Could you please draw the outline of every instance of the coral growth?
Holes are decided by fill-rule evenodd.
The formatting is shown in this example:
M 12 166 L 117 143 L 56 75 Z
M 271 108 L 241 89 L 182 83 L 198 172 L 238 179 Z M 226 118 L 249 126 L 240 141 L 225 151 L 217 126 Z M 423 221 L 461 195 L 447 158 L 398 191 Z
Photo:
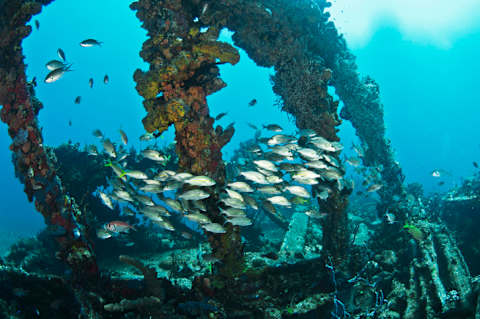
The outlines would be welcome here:
M 25 25 L 32 15 L 40 12 L 42 5 L 51 1 L 36 2 L 32 1 L 5 1 L 0 3 L 0 54 L 2 58 L 0 64 L 0 102 L 3 106 L 0 119 L 8 125 L 8 132 L 13 141 L 10 148 L 13 154 L 13 160 L 16 174 L 25 187 L 25 192 L 30 201 L 34 201 L 36 209 L 43 214 L 46 224 L 57 226 L 64 230 L 64 234 L 55 238 L 60 245 L 59 257 L 72 267 L 75 281 L 83 281 L 84 286 L 94 285 L 98 272 L 93 252 L 87 239 L 83 217 L 74 200 L 64 194 L 61 183 L 52 164 L 53 158 L 49 156 L 44 147 L 42 135 L 36 117 L 42 105 L 34 96 L 33 84 L 27 83 L 21 45 L 21 41 L 30 33 L 31 28 Z M 85 236 L 75 236 L 75 232 L 79 232 Z

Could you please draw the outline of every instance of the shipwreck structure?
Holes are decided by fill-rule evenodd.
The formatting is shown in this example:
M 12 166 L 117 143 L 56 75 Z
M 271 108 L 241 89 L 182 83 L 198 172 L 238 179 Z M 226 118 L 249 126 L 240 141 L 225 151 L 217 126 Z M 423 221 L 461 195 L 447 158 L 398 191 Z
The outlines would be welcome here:
M 282 98 L 282 110 L 292 115 L 299 129 L 311 129 L 330 142 L 339 141 L 337 134 L 339 104 L 328 92 L 328 86 L 333 86 L 345 106 L 340 112 L 341 118 L 351 121 L 366 151 L 364 166 L 383 166 L 380 212 L 388 208 L 403 222 L 416 223 L 406 233 L 399 224 L 395 231 L 382 225 L 369 249 L 381 257 L 367 258 L 352 244 L 346 207 L 351 188 L 344 186 L 318 205 L 328 214 L 322 222 L 324 258 L 258 271 L 245 271 L 243 246 L 238 228 L 230 225 L 225 234 L 209 234 L 208 240 L 215 257 L 221 261 L 212 275 L 197 278 L 190 292 L 176 288 L 167 280 L 158 278 L 155 270 L 130 257 L 120 255 L 120 261 L 137 269 L 144 275 L 144 284 L 138 285 L 135 281 L 113 280 L 98 270 L 94 251 L 88 237 L 88 220 L 65 189 L 54 168 L 55 158 L 45 148 L 37 120 L 42 104 L 35 96 L 34 85 L 26 79 L 21 42 L 32 30 L 26 23 L 52 1 L 0 0 L 0 92 L 1 118 L 8 126 L 12 143 L 10 148 L 17 176 L 24 185 L 27 197 L 44 217 L 47 225 L 57 228 L 58 256 L 71 270 L 72 278 L 44 278 L 33 275 L 20 275 L 13 269 L 0 269 L 0 280 L 22 282 L 49 282 L 52 289 L 78 302 L 78 315 L 88 318 L 111 318 L 134 313 L 163 318 L 175 313 L 177 308 L 200 309 L 200 314 L 212 313 L 212 318 L 276 318 L 307 314 L 345 318 L 349 307 L 360 307 L 355 297 L 369 307 L 369 318 L 403 318 L 474 317 L 475 292 L 469 270 L 453 238 L 439 222 L 424 223 L 425 211 L 421 204 L 407 202 L 401 170 L 384 135 L 383 110 L 377 84 L 370 78 L 360 79 L 352 55 L 325 10 L 330 4 L 325 0 L 282 1 L 212 0 L 140 0 L 130 4 L 149 36 L 139 55 L 150 65 L 148 70 L 137 70 L 133 76 L 147 114 L 143 122 L 146 131 L 159 136 L 172 124 L 175 128 L 176 150 L 181 170 L 213 177 L 221 187 L 226 175 L 221 150 L 234 134 L 234 128 L 214 127 L 206 97 L 227 85 L 220 78 L 218 65 L 224 63 L 236 64 L 240 58 L 236 48 L 218 40 L 221 29 L 226 28 L 232 31 L 234 44 L 244 50 L 259 66 L 274 67 L 273 90 Z M 208 202 L 208 214 L 212 221 L 224 223 L 217 206 L 218 194 L 214 191 Z M 208 305 L 202 302 L 206 296 L 213 299 Z M 373 282 L 382 282 L 381 290 Z M 370 298 L 365 297 L 365 289 L 370 292 Z M 403 261 L 396 266 L 394 259 Z M 391 201 L 396 195 L 401 200 Z

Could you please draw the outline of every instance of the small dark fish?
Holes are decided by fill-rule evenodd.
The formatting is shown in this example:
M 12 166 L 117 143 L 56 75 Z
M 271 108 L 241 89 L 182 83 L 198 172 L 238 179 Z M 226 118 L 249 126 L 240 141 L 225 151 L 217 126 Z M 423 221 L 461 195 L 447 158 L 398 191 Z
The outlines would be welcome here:
M 72 122 L 73 121 L 69 120 L 68 125 L 71 126 L 72 126 Z
M 39 30 L 40 24 L 38 20 L 36 20 L 34 21 L 36 29 Z
M 437 183 L 439 184 L 437 185 L 441 186 L 445 184 L 445 182 L 443 181 L 441 181 Z
M 479 164 L 478 163 L 474 161 L 473 164 L 473 165 L 475 168 L 479 168 Z
M 64 51 L 60 48 L 57 51 L 57 53 L 61 60 L 62 59 L 65 63 L 66 61 L 66 59 Z
M 235 122 L 233 122 L 229 124 L 224 130 L 225 131 L 233 129 L 234 127 Z
M 277 260 L 279 257 L 276 253 L 272 251 L 273 252 L 264 253 L 266 254 L 261 255 L 262 257 L 274 260 Z
M 263 128 L 264 128 L 271 131 L 278 132 L 282 131 L 283 129 L 282 127 L 276 124 L 271 124 L 267 125 L 264 125 Z
M 36 77 L 34 76 L 32 80 L 31 79 L 30 84 L 34 87 L 38 86 L 37 85 Z
M 77 96 L 74 101 L 75 104 L 80 104 L 81 100 L 81 96 Z
M 95 137 L 103 139 L 104 135 L 103 134 L 99 129 L 95 129 L 92 133 Z
M 253 106 L 256 105 L 257 101 L 256 99 L 252 99 L 248 104 L 249 106 Z
M 100 42 L 94 39 L 87 39 L 80 42 L 80 46 L 85 47 L 102 46 L 100 45 L 104 42 Z
M 110 76 L 106 75 L 104 77 L 104 84 L 108 84 L 109 82 L 109 77 Z
M 217 121 L 224 117 L 226 114 L 227 116 L 227 112 L 223 112 L 219 114 L 215 117 L 215 121 L 216 119 Z
M 90 88 L 93 88 L 93 82 L 94 84 L 93 78 L 90 78 L 89 80 L 89 84 Z
M 251 123 L 247 123 L 247 125 L 251 128 L 255 130 L 258 130 L 258 127 Z

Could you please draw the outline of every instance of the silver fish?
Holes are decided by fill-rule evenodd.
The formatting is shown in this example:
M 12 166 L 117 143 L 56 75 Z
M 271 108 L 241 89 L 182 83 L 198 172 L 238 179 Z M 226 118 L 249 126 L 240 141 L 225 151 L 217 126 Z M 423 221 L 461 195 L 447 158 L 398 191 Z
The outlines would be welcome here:
M 238 217 L 234 217 L 229 219 L 227 219 L 227 223 L 230 223 L 235 226 L 248 226 L 252 225 L 252 222 L 248 217 L 242 216 Z
M 243 195 L 245 203 L 252 208 L 256 210 L 260 209 L 259 208 L 257 203 L 255 199 L 252 197 L 246 194 Z
M 258 172 L 254 171 L 247 171 L 239 173 L 242 175 L 248 180 L 252 181 L 259 184 L 269 184 L 265 177 L 265 176 Z
M 100 197 L 103 203 L 109 208 L 113 210 L 113 204 L 111 198 L 106 194 L 100 191 L 98 191 Z
M 210 224 L 205 224 L 202 226 L 205 231 L 215 233 L 221 234 L 222 233 L 226 233 L 226 231 L 223 227 L 223 226 L 217 223 L 208 223 Z
M 291 204 L 288 200 L 288 199 L 283 196 L 274 196 L 266 199 L 272 203 L 272 204 L 281 206 L 290 207 L 291 205 Z
M 155 150 L 147 149 L 146 149 L 141 152 L 141 153 L 144 157 L 154 161 L 162 162 L 166 161 L 166 158 L 159 152 Z
M 253 161 L 255 165 L 263 169 L 268 170 L 273 172 L 277 172 L 278 170 L 275 165 L 275 164 L 269 161 L 265 160 L 257 160 Z
M 228 217 L 236 217 L 245 216 L 245 212 L 244 210 L 230 207 L 226 209 L 224 209 L 220 208 L 220 212 Z
M 243 202 L 244 200 L 242 195 L 236 191 L 228 188 L 225 188 L 225 190 L 227 193 L 229 197 L 238 199 L 239 200 Z
M 105 139 L 102 144 L 103 144 L 104 149 L 107 154 L 111 157 L 115 158 L 117 156 L 114 144 L 108 139 Z
M 304 198 L 310 198 L 310 194 L 308 191 L 308 190 L 301 186 L 291 185 L 293 186 L 286 186 L 285 189 L 287 191 L 294 195 Z
M 251 186 L 244 182 L 233 182 L 228 184 L 227 185 L 227 186 L 234 190 L 241 192 L 253 192 L 253 188 Z
M 206 224 L 211 223 L 210 219 L 206 216 L 200 213 L 192 213 L 184 216 L 188 220 L 196 222 L 200 224 Z
M 148 175 L 145 173 L 141 171 L 137 170 L 129 170 L 125 172 L 125 176 L 126 175 L 132 178 L 136 179 L 140 179 L 145 180 L 143 179 L 148 179 Z
M 221 200 L 225 205 L 235 208 L 240 209 L 245 209 L 246 207 L 245 203 L 237 198 L 228 197 Z
M 207 198 L 211 195 L 210 194 L 200 189 L 194 189 L 185 192 L 181 194 L 178 198 L 188 200 L 199 200 Z
M 61 67 L 63 68 L 56 69 L 50 72 L 46 77 L 44 81 L 46 83 L 52 83 L 60 79 L 69 69 L 66 67 Z
M 178 212 L 182 212 L 183 210 L 182 206 L 179 201 L 175 200 L 171 198 L 165 198 L 164 200 L 167 205 L 174 210 Z
M 64 68 L 66 67 L 65 63 L 61 62 L 63 61 L 56 60 L 52 60 L 48 62 L 47 61 L 46 65 L 45 65 L 47 69 L 51 71 Z
M 185 180 L 185 183 L 195 186 L 212 186 L 216 184 L 216 182 L 211 178 L 207 176 L 195 176 Z

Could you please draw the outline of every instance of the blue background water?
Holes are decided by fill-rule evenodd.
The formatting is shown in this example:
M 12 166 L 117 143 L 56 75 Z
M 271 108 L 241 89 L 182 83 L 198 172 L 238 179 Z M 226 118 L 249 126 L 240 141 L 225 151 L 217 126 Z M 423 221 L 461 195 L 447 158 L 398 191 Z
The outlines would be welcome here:
M 105 0 L 101 1 L 86 0 L 81 2 L 59 1 L 45 8 L 37 18 L 41 27 L 23 42 L 29 77 L 37 76 L 37 95 L 45 105 L 39 117 L 47 145 L 57 145 L 69 140 L 84 144 L 99 142 L 91 134 L 92 130 L 98 128 L 115 141 L 120 142 L 118 129 L 122 128 L 128 135 L 132 145 L 140 148 L 139 136 L 144 133 L 141 119 L 146 115 L 136 90 L 132 72 L 137 68 L 148 68 L 138 55 L 146 34 L 126 1 Z M 353 50 L 361 73 L 371 75 L 380 85 L 382 100 L 385 106 L 385 117 L 387 132 L 409 182 L 421 182 L 427 191 L 438 191 L 458 181 L 460 176 L 467 177 L 473 173 L 472 161 L 480 159 L 478 120 L 478 108 L 479 102 L 477 77 L 480 70 L 480 63 L 477 58 L 480 41 L 480 27 L 472 28 L 457 39 L 447 48 L 408 39 L 395 22 L 386 19 L 375 27 L 371 39 Z M 265 123 L 279 123 L 289 132 L 294 132 L 294 126 L 285 113 L 281 113 L 274 104 L 275 99 L 269 79 L 272 70 L 257 67 L 242 50 L 240 63 L 235 66 L 221 66 L 221 74 L 228 87 L 208 98 L 212 116 L 222 112 L 229 112 L 218 124 L 225 126 L 234 121 L 236 132 L 233 140 L 225 149 L 226 157 L 237 147 L 239 142 L 253 136 L 254 131 L 245 124 L 250 122 L 258 126 Z M 0 182 L 0 231 L 32 233 L 44 225 L 42 218 L 27 201 L 22 186 L 15 177 L 8 147 L 11 142 L 3 122 L 0 127 L 0 163 L 3 168 L 3 177 Z M 42 83 L 47 71 L 44 63 L 56 57 L 57 48 L 62 48 L 75 69 L 53 84 Z M 450 171 L 453 176 L 445 176 L 446 185 L 441 188 L 430 174 L 432 170 L 440 168 Z M 341 136 L 347 147 L 351 144 L 354 132 L 346 122 L 341 128 Z M 87 38 L 94 38 L 104 42 L 103 47 L 81 48 L 79 42 Z M 168 144 L 173 140 L 172 129 L 156 143 Z M 252 98 L 257 98 L 258 104 L 252 108 L 247 105 Z M 78 106 L 72 102 L 77 95 L 83 96 Z M 109 74 L 110 83 L 104 85 L 102 77 Z M 221 37 L 228 42 L 229 33 L 224 31 Z M 88 85 L 89 77 L 94 79 L 93 90 Z

